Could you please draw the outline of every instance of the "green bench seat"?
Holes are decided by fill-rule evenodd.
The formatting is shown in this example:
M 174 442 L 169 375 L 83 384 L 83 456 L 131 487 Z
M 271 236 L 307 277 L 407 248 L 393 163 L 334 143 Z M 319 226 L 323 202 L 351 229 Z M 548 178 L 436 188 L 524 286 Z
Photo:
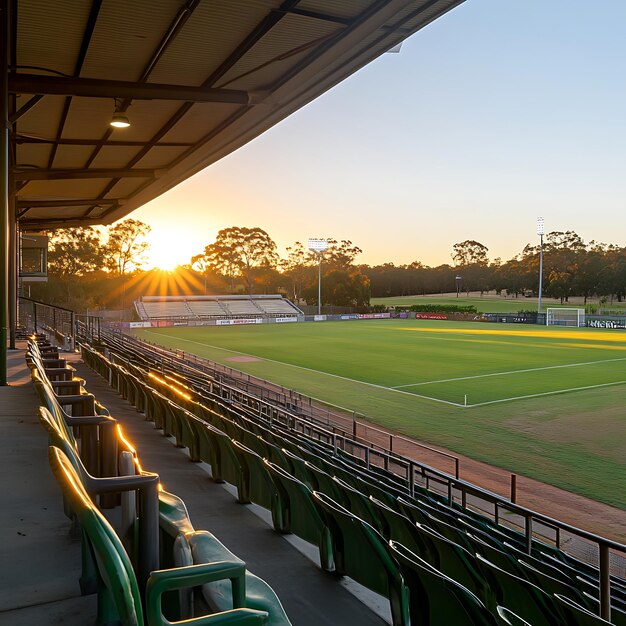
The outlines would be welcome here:
M 117 535 L 110 525 L 90 499 L 70 461 L 59 448 L 49 447 L 49 460 L 53 473 L 79 521 L 81 530 L 94 556 L 97 577 L 98 625 L 103 626 L 116 623 L 125 626 L 167 626 L 171 623 L 162 614 L 162 597 L 165 592 L 201 585 L 220 578 L 241 581 L 245 576 L 245 569 L 239 561 L 210 563 L 168 570 L 158 570 L 151 573 L 143 593 L 139 585 L 127 554 Z M 218 626 L 233 625 L 247 626 L 267 624 L 267 613 L 240 608 L 229 611 L 195 618 L 184 622 L 190 626 Z

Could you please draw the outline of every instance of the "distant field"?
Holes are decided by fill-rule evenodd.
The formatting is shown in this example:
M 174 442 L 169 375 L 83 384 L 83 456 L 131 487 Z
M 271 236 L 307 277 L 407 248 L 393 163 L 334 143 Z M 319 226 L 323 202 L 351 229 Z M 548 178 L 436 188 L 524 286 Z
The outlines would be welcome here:
M 294 389 L 338 407 L 357 412 L 382 425 L 405 434 L 614 505 L 626 509 L 626 494 L 623 489 L 626 431 L 626 333 L 602 330 L 405 320 L 390 320 L 231 327 L 179 327 L 136 331 L 140 337 L 202 356 Z
M 479 313 L 514 313 L 522 310 L 537 311 L 537 299 L 521 296 L 517 298 L 511 297 L 504 298 L 491 295 L 480 296 L 476 294 L 470 294 L 470 298 L 462 294 L 457 299 L 455 295 L 438 296 L 434 295 L 416 296 L 404 296 L 384 298 L 371 298 L 371 304 L 382 304 L 386 306 L 409 306 L 423 304 L 460 305 L 474 305 Z M 542 308 L 563 306 L 573 308 L 584 308 L 584 303 L 576 301 L 562 306 L 559 300 L 544 299 Z M 615 303 L 609 307 L 615 310 L 626 310 L 626 303 Z M 588 303 L 597 305 L 597 301 Z

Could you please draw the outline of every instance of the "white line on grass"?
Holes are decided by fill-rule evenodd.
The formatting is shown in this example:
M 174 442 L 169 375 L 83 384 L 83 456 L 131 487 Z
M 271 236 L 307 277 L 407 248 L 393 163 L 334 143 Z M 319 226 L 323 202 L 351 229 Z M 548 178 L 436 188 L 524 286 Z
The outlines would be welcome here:
M 462 377 L 435 380 L 395 386 L 390 388 L 398 390 L 402 388 L 457 381 L 497 376 L 501 376 L 547 370 L 583 366 L 601 363 L 607 363 L 621 361 L 626 361 L 626 357 L 617 358 L 569 364 L 550 366 L 509 371 Z
M 343 380 L 384 390 L 424 399 L 457 407 L 464 407 L 463 404 L 453 402 L 428 396 L 408 392 L 393 388 L 354 379 L 297 365 L 238 351 L 217 346 L 163 333 L 145 330 L 144 332 L 157 335 L 163 337 L 167 337 L 197 345 L 211 348 L 245 356 L 254 357 L 261 360 L 291 367 Z
M 473 408 L 498 403 L 544 396 L 557 395 L 571 392 L 619 385 L 626 384 L 626 380 L 613 382 L 593 385 L 546 392 L 521 396 L 488 401 L 471 405 L 467 405 L 467 408 Z

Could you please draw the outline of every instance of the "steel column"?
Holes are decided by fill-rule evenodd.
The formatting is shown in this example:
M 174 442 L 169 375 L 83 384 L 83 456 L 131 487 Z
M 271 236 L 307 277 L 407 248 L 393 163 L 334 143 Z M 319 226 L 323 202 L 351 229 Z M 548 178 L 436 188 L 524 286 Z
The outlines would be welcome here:
M 17 260 L 18 242 L 18 237 L 15 206 L 15 197 L 13 186 L 9 185 L 11 190 L 8 201 L 8 225 L 9 229 L 8 238 L 8 315 L 9 337 L 9 349 L 16 350 L 17 305 L 18 301 L 17 294 L 18 268 Z
M 8 237 L 9 187 L 8 173 L 9 155 L 9 94 L 8 89 L 9 33 L 8 0 L 0 0 L 0 144 L 0 385 L 7 385 L 7 314 L 9 293 L 8 280 Z

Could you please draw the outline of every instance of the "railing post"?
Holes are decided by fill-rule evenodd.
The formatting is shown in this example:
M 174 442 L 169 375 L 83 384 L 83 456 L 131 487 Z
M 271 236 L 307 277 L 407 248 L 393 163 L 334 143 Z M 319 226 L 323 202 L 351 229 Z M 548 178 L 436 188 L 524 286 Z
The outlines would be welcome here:
M 516 503 L 517 483 L 517 478 L 516 474 L 511 474 L 510 493 L 510 498 L 511 502 L 515 504 Z
M 610 593 L 610 557 L 608 545 L 600 542 L 599 547 L 600 589 L 600 616 L 605 620 L 610 622 L 611 618 Z
M 455 477 L 458 481 L 459 477 L 459 458 L 457 457 L 455 457 Z
M 71 352 L 75 352 L 76 327 L 76 319 L 75 314 L 72 310 L 71 315 L 71 331 L 70 348 Z
M 531 556 L 532 550 L 532 534 L 533 516 L 529 514 L 525 517 L 526 521 L 525 528 L 526 553 Z

